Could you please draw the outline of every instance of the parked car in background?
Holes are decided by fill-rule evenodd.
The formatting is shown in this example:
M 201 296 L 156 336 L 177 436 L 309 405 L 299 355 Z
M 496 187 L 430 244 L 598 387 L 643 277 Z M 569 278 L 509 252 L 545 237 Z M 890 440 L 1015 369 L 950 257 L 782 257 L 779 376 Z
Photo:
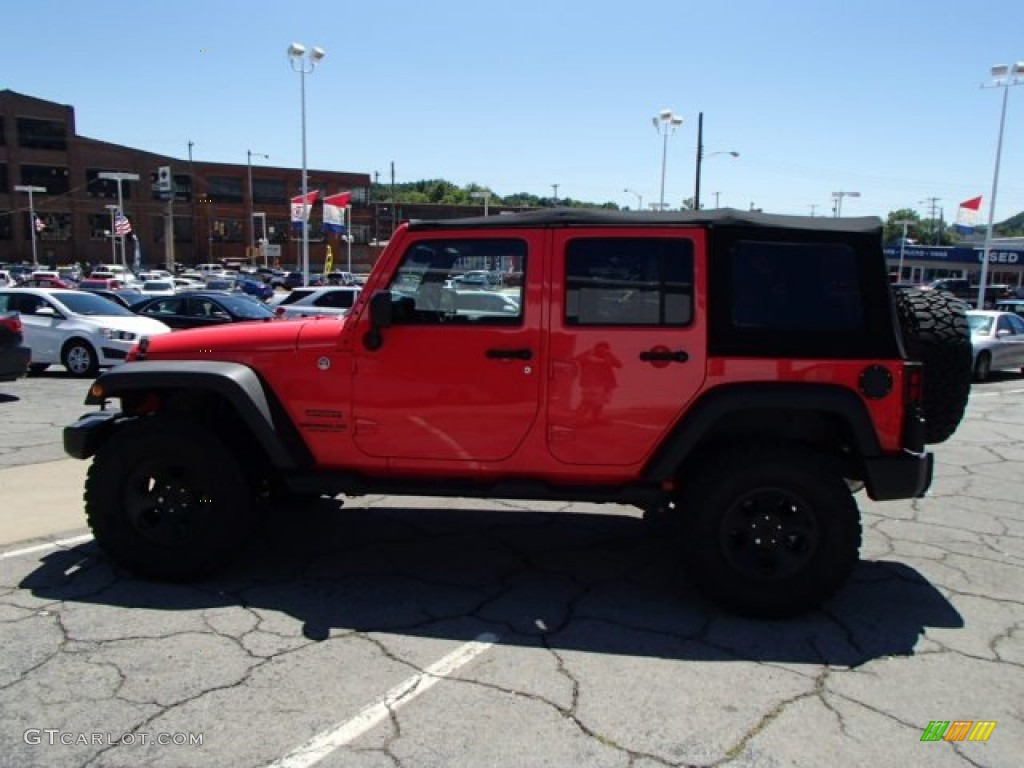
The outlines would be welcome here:
M 1024 319 L 1014 313 L 993 311 L 972 310 L 967 312 L 967 319 L 971 335 L 974 377 L 976 381 L 985 381 L 993 370 L 1015 369 L 1024 373 Z
M 175 294 L 176 290 L 173 280 L 169 279 L 160 279 L 158 280 L 148 280 L 142 283 L 139 291 L 146 296 L 170 296 Z
M 17 311 L 22 317 L 24 344 L 30 348 L 32 357 L 30 371 L 43 370 L 53 364 L 62 364 L 73 376 L 94 377 L 100 368 L 117 365 L 125 360 L 128 352 L 140 338 L 169 332 L 170 328 L 157 320 L 141 317 L 105 298 L 81 290 L 18 288 L 0 290 L 0 312 Z
M 126 308 L 145 300 L 149 297 L 139 291 L 132 289 L 109 290 L 101 288 L 95 289 L 89 288 L 79 289 L 107 299 Z
M 0 270 L 0 287 L 6 287 L 12 285 L 16 283 L 16 281 L 12 275 L 8 270 Z
M 108 277 L 98 276 L 100 277 L 91 276 L 80 281 L 77 287 L 81 290 L 117 290 L 124 287 L 124 282 L 120 279 L 116 278 L 112 276 Z
M 233 290 L 247 294 L 261 300 L 265 300 L 274 295 L 274 289 L 268 285 L 259 280 L 242 277 L 239 277 L 234 280 Z
M 353 286 L 359 284 L 353 273 L 346 271 L 332 271 L 326 274 L 326 281 L 327 285 L 336 286 Z
M 233 279 L 212 277 L 205 281 L 205 284 L 198 290 L 211 290 L 228 292 L 232 290 L 234 286 L 234 283 Z
M 175 329 L 206 327 L 236 322 L 273 320 L 277 318 L 275 312 L 261 302 L 243 294 L 226 294 L 221 292 L 187 291 L 168 297 L 153 297 L 133 306 L 132 311 L 141 316 L 156 319 Z
M 278 315 L 284 317 L 303 317 L 321 315 L 345 315 L 351 309 L 360 292 L 360 288 L 354 286 L 344 287 L 302 287 L 294 289 L 275 304 L 275 310 Z
M 11 382 L 27 374 L 31 356 L 29 348 L 23 345 L 23 325 L 18 312 L 14 311 L 0 312 L 0 382 Z
M 986 284 L 984 295 L 984 307 L 976 307 L 980 285 L 972 285 L 967 279 L 957 278 L 946 278 L 933 281 L 927 285 L 928 289 L 945 291 L 950 293 L 977 309 L 992 309 L 997 301 L 1013 297 L 1013 290 L 1007 284 Z
M 455 315 L 464 316 L 468 318 L 480 318 L 485 317 L 493 319 L 500 317 L 508 318 L 517 322 L 520 315 L 520 304 L 516 299 L 503 293 L 485 290 L 460 290 L 444 289 L 441 298 L 441 309 Z
M 996 311 L 1011 312 L 1024 317 L 1024 299 L 1007 299 L 996 302 L 994 309 Z
M 57 288 L 68 289 L 77 287 L 74 283 L 62 280 L 58 277 L 44 276 L 32 277 L 19 283 L 19 287 L 32 288 Z

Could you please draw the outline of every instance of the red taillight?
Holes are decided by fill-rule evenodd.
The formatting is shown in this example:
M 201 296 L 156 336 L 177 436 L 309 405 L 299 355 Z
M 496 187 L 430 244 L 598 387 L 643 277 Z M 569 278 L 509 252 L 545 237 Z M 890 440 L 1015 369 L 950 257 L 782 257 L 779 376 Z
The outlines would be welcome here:
M 905 364 L 906 387 L 907 399 L 909 405 L 919 405 L 921 402 L 923 386 L 923 367 L 918 363 Z

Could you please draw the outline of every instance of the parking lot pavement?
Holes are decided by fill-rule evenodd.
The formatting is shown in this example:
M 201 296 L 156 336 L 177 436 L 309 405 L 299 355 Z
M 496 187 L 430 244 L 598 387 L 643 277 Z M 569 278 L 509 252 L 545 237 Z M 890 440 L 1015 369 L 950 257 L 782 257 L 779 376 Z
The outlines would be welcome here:
M 111 567 L 91 542 L 26 551 L 4 546 L 0 561 L 0 766 L 86 765 L 493 766 L 820 766 L 825 764 L 892 766 L 1018 766 L 1024 748 L 1024 510 L 1018 483 L 1024 466 L 1024 378 L 1004 376 L 974 389 L 966 422 L 950 442 L 937 447 L 936 483 L 926 499 L 878 504 L 859 498 L 864 517 L 863 558 L 850 585 L 822 610 L 785 623 L 749 621 L 722 614 L 699 598 L 684 579 L 670 543 L 647 530 L 630 507 L 362 497 L 340 508 L 328 500 L 302 517 L 276 518 L 242 561 L 214 580 L 192 585 L 144 584 Z M 925 741 L 948 720 L 953 735 L 986 722 L 987 741 Z

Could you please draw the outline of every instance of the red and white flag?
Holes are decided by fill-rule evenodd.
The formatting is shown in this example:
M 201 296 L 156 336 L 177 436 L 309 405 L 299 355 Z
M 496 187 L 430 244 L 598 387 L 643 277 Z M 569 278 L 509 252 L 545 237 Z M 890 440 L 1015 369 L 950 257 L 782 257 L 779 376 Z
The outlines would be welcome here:
M 979 196 L 960 203 L 956 221 L 956 228 L 959 233 L 964 234 L 971 234 L 974 228 L 974 224 L 980 209 L 982 198 L 983 197 Z
M 295 197 L 291 198 L 291 222 L 293 226 L 300 226 L 308 222 L 310 209 L 315 202 L 319 194 L 319 190 L 315 190 L 308 193 L 304 198 L 301 194 Z
M 38 215 L 35 218 L 34 226 L 37 233 L 41 232 L 45 229 L 46 225 L 45 224 Z

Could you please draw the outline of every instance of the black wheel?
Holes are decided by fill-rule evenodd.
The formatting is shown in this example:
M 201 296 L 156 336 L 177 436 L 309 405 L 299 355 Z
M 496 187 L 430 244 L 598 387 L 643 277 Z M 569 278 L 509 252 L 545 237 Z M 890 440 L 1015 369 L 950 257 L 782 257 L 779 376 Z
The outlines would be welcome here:
M 39 363 L 30 363 L 28 370 L 28 375 L 36 375 L 41 373 L 45 371 L 50 367 L 49 364 Z
M 141 418 L 122 427 L 98 451 L 88 473 L 85 490 L 86 517 L 98 543 L 118 563 L 141 577 L 175 581 L 203 578 L 233 559 L 253 528 L 253 495 L 238 460 L 214 432 L 186 419 L 156 416 Z
M 79 339 L 72 339 L 66 343 L 62 351 L 62 363 L 72 375 L 82 377 L 95 377 L 99 370 L 98 357 L 91 345 L 86 341 Z
M 980 352 L 974 365 L 974 377 L 976 381 L 983 382 L 987 380 L 991 373 L 991 358 L 988 352 Z
M 929 443 L 941 443 L 952 435 L 961 421 L 967 405 L 972 377 L 972 349 L 965 311 L 967 306 L 951 294 L 943 291 L 910 289 L 899 289 L 894 293 L 904 346 L 909 358 L 923 363 L 922 407 L 925 419 L 925 441 Z
M 843 584 L 858 560 L 861 535 L 859 512 L 847 484 L 829 458 L 786 446 L 761 446 L 717 454 L 694 469 L 680 499 L 684 554 L 694 581 L 708 596 L 728 609 L 744 615 L 766 618 L 791 616 L 811 610 L 833 594 Z

